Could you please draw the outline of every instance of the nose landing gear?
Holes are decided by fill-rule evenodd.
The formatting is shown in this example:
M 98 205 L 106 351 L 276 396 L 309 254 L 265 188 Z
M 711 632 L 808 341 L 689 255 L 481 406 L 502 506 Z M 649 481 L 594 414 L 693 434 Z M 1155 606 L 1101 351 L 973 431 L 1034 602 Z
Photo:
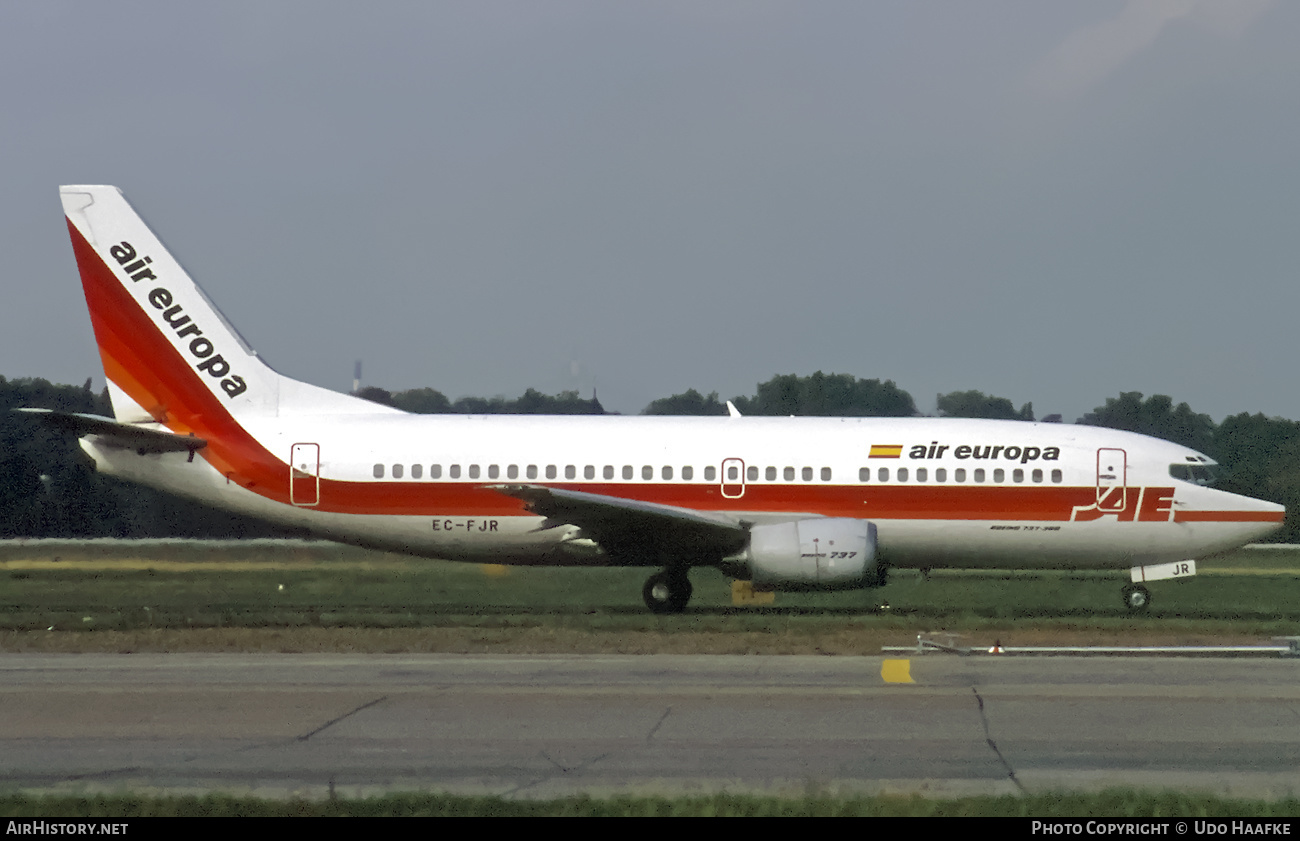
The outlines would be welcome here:
M 1128 584 L 1122 590 L 1125 606 L 1132 612 L 1143 612 L 1149 608 L 1151 599 L 1150 592 L 1145 586 L 1136 584 Z

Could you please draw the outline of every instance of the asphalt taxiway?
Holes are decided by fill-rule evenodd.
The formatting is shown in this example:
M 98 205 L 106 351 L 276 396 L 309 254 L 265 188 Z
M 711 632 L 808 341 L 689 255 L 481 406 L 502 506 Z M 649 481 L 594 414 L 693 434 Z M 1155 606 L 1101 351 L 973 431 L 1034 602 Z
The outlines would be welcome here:
M 512 797 L 734 791 L 777 793 L 915 791 L 944 795 L 1126 786 L 1192 789 L 1247 798 L 1300 794 L 1300 659 L 913 656 L 890 676 L 910 676 L 912 683 L 886 683 L 880 657 L 749 656 L 159 655 L 44 655 L 0 654 L 0 788 L 7 791 L 221 791 L 277 796 L 365 795 L 400 790 L 488 793 Z

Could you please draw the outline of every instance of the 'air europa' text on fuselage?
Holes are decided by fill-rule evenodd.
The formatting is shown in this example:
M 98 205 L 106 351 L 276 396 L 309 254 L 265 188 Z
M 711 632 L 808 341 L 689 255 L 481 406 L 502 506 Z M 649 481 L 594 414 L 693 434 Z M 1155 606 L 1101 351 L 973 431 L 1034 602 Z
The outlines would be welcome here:
M 910 448 L 908 456 L 911 459 L 930 459 L 943 458 L 947 450 L 952 449 L 952 457 L 959 459 L 1003 459 L 1025 463 L 1036 460 L 1059 460 L 1061 450 L 1057 447 L 1050 447 L 991 445 L 960 445 L 955 447 L 939 444 L 936 440 L 927 445 L 915 445 Z

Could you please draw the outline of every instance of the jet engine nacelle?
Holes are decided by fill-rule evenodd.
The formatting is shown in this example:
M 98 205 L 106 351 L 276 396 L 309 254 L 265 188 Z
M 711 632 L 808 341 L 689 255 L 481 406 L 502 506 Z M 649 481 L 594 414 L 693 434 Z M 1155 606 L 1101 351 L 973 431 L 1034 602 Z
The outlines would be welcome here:
M 751 529 L 749 546 L 745 554 L 755 590 L 852 589 L 874 586 L 882 582 L 877 560 L 876 524 L 865 520 L 844 518 L 818 518 L 778 524 L 756 525 Z

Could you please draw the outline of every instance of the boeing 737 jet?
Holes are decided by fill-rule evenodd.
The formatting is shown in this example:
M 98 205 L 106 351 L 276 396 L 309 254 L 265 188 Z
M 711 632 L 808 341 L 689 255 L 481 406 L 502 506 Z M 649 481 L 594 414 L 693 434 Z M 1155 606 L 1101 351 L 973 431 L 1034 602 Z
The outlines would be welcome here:
M 207 503 L 311 532 L 324 538 L 431 558 L 508 564 L 641 566 L 654 569 L 644 587 L 645 602 L 653 612 L 681 612 L 691 597 L 690 569 L 714 566 L 763 590 L 866 588 L 884 583 L 886 567 L 1131 568 L 1138 571 L 1236 548 L 1275 529 L 1283 520 L 1283 507 L 1211 488 L 1216 466 L 1209 457 L 1176 444 L 1106 428 L 1008 421 L 911 418 L 589 417 L 415 415 L 290 379 L 274 371 L 247 345 L 115 188 L 110 186 L 64 186 L 62 199 L 115 417 L 44 413 L 47 420 L 76 433 L 99 470 Z M 1138 582 L 1123 593 L 1130 607 L 1146 606 L 1150 593 Z

